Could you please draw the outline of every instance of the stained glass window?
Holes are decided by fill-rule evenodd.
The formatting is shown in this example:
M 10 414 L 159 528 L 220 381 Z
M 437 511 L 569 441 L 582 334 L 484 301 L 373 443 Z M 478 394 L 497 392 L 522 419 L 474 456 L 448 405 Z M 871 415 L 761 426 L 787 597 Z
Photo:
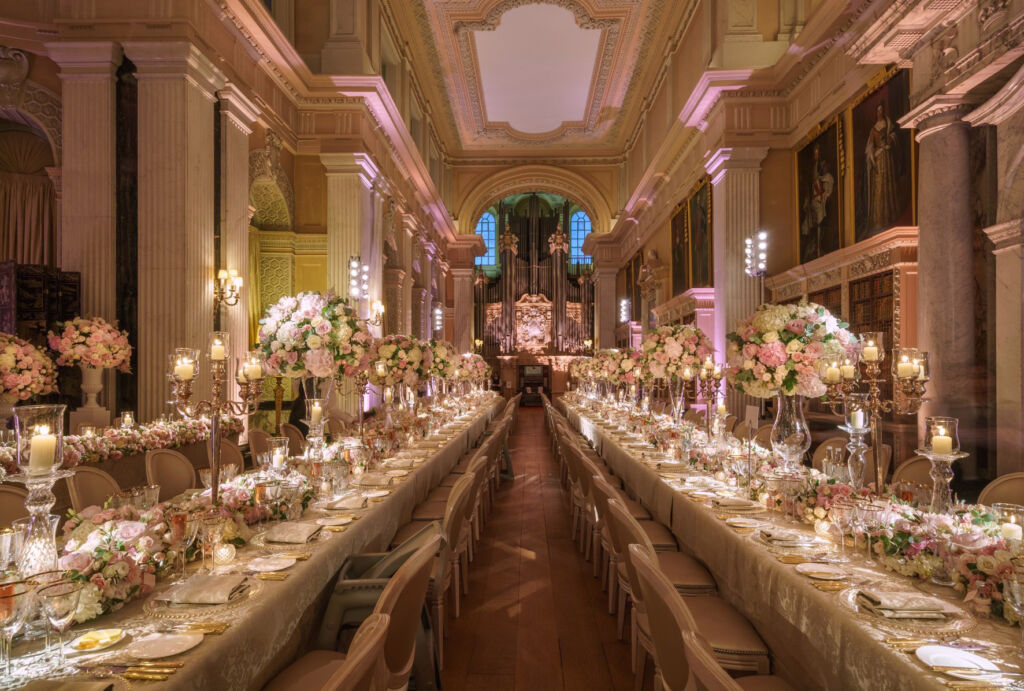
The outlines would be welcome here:
M 489 212 L 485 212 L 476 225 L 475 233 L 482 237 L 486 247 L 486 251 L 484 255 L 475 258 L 475 264 L 479 266 L 493 266 L 498 265 L 496 247 L 496 221 L 494 215 Z
M 592 226 L 591 221 L 584 211 L 576 211 L 572 216 L 570 220 L 570 264 L 591 264 L 591 257 L 583 253 L 583 245 L 586 238 L 592 231 Z

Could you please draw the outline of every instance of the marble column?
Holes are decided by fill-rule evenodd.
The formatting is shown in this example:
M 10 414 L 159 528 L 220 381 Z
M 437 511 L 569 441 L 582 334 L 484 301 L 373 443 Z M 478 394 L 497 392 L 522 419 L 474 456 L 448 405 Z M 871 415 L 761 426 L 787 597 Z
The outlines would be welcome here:
M 361 255 L 364 248 L 365 228 L 372 227 L 372 202 L 371 191 L 378 174 L 377 168 L 367 153 L 321 153 L 320 158 L 326 170 L 327 188 L 328 285 L 339 295 L 349 296 L 349 262 L 352 256 Z M 368 264 L 370 257 L 365 255 L 362 260 Z
M 708 335 L 714 344 L 716 361 L 725 362 L 726 334 L 735 326 L 736 322 L 752 313 L 758 307 L 758 282 L 745 274 L 744 240 L 759 230 L 760 218 L 759 192 L 760 188 L 760 164 L 768 152 L 764 147 L 719 148 L 704 164 L 711 180 L 712 234 L 713 257 L 712 262 L 715 312 L 714 327 Z M 747 397 L 731 391 L 725 396 L 728 407 L 733 414 L 741 415 L 746 404 L 753 402 Z
M 232 83 L 217 93 L 220 101 L 220 147 L 221 151 L 220 208 L 220 269 L 234 269 L 242 276 L 247 278 L 249 271 L 249 147 L 248 140 L 253 124 L 259 116 L 259 109 Z M 236 306 L 221 306 L 221 327 L 230 333 L 230 353 L 237 359 L 243 358 L 250 347 L 248 306 L 250 285 L 244 279 Z M 233 383 L 230 389 L 234 395 L 238 395 L 238 385 Z
M 942 103 L 926 103 L 916 110 L 919 148 L 918 216 L 919 232 L 918 259 L 918 347 L 928 352 L 931 375 L 927 393 L 928 401 L 921 410 L 919 420 L 931 415 L 958 417 L 961 447 L 972 454 L 959 464 L 958 474 L 968 478 L 975 475 L 977 448 L 987 440 L 977 427 L 981 412 L 978 396 L 980 373 L 975 371 L 975 293 L 974 258 L 969 175 L 969 125 L 959 118 L 968 111 L 968 106 L 947 103 L 944 96 Z
M 113 321 L 116 317 L 116 134 L 115 73 L 121 61 L 121 47 L 109 41 L 53 43 L 47 45 L 49 57 L 60 66 L 63 154 L 61 177 L 65 191 L 61 212 L 62 228 L 75 229 L 61 239 L 61 256 L 57 259 L 62 269 L 82 272 L 81 303 L 83 313 Z
M 998 475 L 1024 471 L 1024 426 L 1022 422 L 1022 393 L 1024 389 L 1022 339 L 1024 332 L 1021 309 L 1021 297 L 1024 293 L 1022 278 L 1022 248 L 1024 219 L 1017 219 L 986 228 L 985 232 L 994 245 L 995 267 L 994 325 L 995 383 L 995 426 L 996 466 Z
M 349 261 L 354 256 L 360 256 L 363 263 L 370 265 L 371 260 L 374 198 L 372 190 L 379 171 L 367 153 L 321 153 L 320 158 L 326 170 L 327 188 L 328 286 L 341 296 L 350 296 L 350 276 Z M 346 379 L 341 392 L 341 409 L 350 414 L 357 414 L 359 401 L 355 390 Z
M 404 278 L 401 287 L 401 301 L 402 307 L 400 333 L 408 335 L 414 334 L 415 325 L 415 306 L 413 296 L 413 288 L 416 281 L 416 249 L 414 243 L 418 233 L 418 222 L 412 214 L 407 212 L 402 214 L 399 239 L 402 249 L 402 258 L 404 265 Z
M 615 333 L 617 322 L 616 285 L 617 267 L 611 266 L 596 266 L 593 275 L 594 291 L 595 333 L 595 350 L 610 348 L 614 348 L 616 344 Z
M 452 341 L 457 351 L 461 353 L 473 351 L 474 283 L 474 267 L 453 266 L 450 271 L 453 278 L 454 318 L 454 327 L 452 337 Z
M 449 315 L 447 295 L 447 280 L 450 269 L 449 265 L 442 257 L 436 265 L 438 294 L 437 295 L 437 303 L 442 309 L 441 329 L 435 333 L 434 338 L 441 340 L 450 340 L 449 327 Z
M 151 420 L 165 410 L 167 357 L 175 347 L 189 346 L 205 350 L 212 327 L 212 285 L 214 277 L 214 172 L 213 167 L 215 94 L 224 84 L 224 76 L 196 46 L 184 41 L 124 42 L 123 49 L 137 67 L 138 93 L 138 256 L 139 292 L 138 413 L 141 420 Z M 203 360 L 195 389 L 197 397 L 208 395 L 208 368 Z
M 385 333 L 390 334 L 402 333 L 401 325 L 403 320 L 402 315 L 408 309 L 406 304 L 401 300 L 406 273 L 403 269 L 395 267 L 384 268 L 384 293 L 385 315 Z

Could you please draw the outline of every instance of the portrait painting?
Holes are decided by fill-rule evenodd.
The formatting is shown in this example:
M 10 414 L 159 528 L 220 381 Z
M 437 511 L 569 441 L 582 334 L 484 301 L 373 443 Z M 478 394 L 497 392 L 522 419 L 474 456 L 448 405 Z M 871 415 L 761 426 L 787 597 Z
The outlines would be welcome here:
M 914 224 L 913 140 L 911 131 L 900 127 L 898 121 L 909 109 L 909 70 L 899 70 L 878 89 L 870 93 L 851 109 L 851 125 L 853 142 L 854 200 L 855 240 L 861 241 L 890 228 Z
M 712 254 L 710 182 L 705 178 L 688 201 L 688 232 L 690 243 L 690 287 L 709 287 L 713 285 L 711 268 L 712 262 Z
M 686 233 L 686 205 L 684 204 L 673 216 L 671 220 L 671 239 L 672 261 L 671 265 L 672 285 L 672 295 L 676 296 L 686 291 L 690 287 L 689 280 L 689 260 L 688 239 Z
M 800 264 L 805 263 L 839 249 L 842 243 L 842 231 L 841 174 L 839 150 L 841 133 L 839 121 L 835 120 L 796 153 L 796 180 Z

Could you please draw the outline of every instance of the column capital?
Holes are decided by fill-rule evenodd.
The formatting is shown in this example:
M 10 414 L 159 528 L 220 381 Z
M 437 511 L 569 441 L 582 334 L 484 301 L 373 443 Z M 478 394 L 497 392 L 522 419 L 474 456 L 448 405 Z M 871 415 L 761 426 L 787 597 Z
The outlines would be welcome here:
M 111 41 L 83 41 L 81 42 L 55 42 L 46 44 L 48 57 L 61 67 L 59 76 L 62 80 L 80 78 L 113 77 L 122 59 L 122 51 L 121 46 Z
M 984 228 L 983 231 L 994 244 L 993 254 L 997 254 L 1021 246 L 1024 242 L 1024 219 L 1019 218 L 1013 220 Z
M 474 268 L 470 267 L 453 267 L 450 268 L 450 272 L 454 280 L 465 280 L 474 281 Z
M 369 154 L 361 152 L 349 153 L 326 153 L 320 152 L 320 159 L 325 168 L 328 177 L 340 175 L 357 175 L 364 186 L 368 189 L 372 189 L 375 181 L 379 174 L 379 169 Z
M 706 171 L 711 178 L 714 185 L 727 171 L 741 169 L 760 171 L 761 164 L 768 152 L 768 147 L 722 147 L 707 156 L 704 166 Z
M 249 98 L 244 95 L 237 85 L 229 82 L 217 94 L 222 104 L 222 111 L 234 126 L 247 136 L 252 132 L 252 124 L 259 118 L 260 110 Z
M 139 80 L 154 79 L 174 79 L 184 76 L 195 86 L 200 89 L 212 100 L 216 92 L 224 87 L 226 80 L 224 75 L 209 58 L 193 44 L 187 41 L 131 41 L 122 43 L 124 52 L 137 68 L 136 75 Z
M 926 137 L 952 125 L 968 126 L 962 118 L 970 113 L 978 103 L 978 99 L 969 98 L 962 95 L 948 94 L 937 94 L 921 103 L 899 119 L 900 127 L 919 130 L 916 138 L 919 142 Z
M 458 235 L 447 243 L 447 253 L 453 275 L 459 270 L 466 270 L 472 275 L 476 257 L 485 254 L 486 247 L 481 236 L 474 233 Z

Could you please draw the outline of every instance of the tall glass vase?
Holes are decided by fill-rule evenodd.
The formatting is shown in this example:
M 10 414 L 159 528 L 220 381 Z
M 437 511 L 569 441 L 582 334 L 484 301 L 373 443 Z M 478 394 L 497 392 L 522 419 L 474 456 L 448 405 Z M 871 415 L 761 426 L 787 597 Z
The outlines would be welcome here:
M 773 451 L 782 459 L 784 471 L 791 471 L 801 464 L 803 455 L 808 451 L 811 445 L 811 435 L 804 416 L 803 407 L 803 396 L 778 394 L 776 418 L 772 428 L 770 438 Z

